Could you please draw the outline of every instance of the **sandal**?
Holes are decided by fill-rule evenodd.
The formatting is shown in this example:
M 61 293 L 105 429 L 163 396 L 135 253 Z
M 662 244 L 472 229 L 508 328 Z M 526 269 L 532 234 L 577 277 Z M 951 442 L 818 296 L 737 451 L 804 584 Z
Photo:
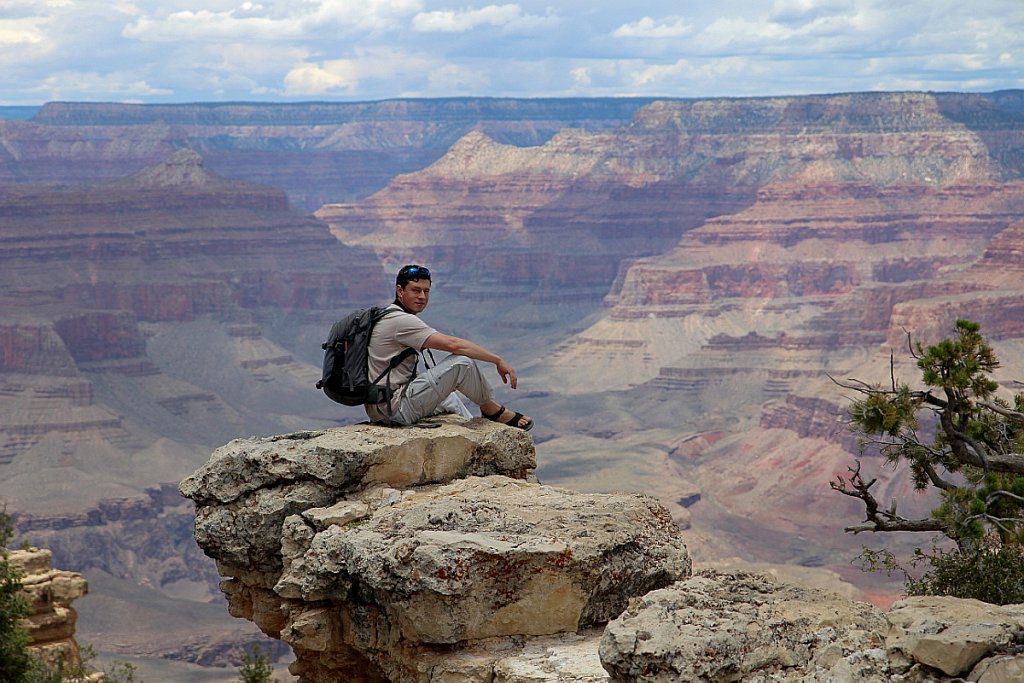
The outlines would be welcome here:
M 497 420 L 506 410 L 502 404 L 496 412 L 490 415 L 485 414 L 481 411 L 482 416 L 490 420 L 504 425 L 521 429 L 524 431 L 530 431 L 534 425 L 534 420 L 531 418 L 527 418 L 527 422 L 521 425 L 520 422 L 525 416 L 517 411 L 510 420 L 504 422 Z

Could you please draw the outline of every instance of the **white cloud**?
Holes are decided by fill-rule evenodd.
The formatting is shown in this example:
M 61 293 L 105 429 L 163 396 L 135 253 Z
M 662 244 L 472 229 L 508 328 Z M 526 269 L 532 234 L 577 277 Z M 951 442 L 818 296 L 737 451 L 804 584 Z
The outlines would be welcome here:
M 0 47 L 27 45 L 36 45 L 42 43 L 45 39 L 45 34 L 40 25 L 42 20 L 38 18 L 23 18 L 21 19 L 0 19 Z
M 407 18 L 422 11 L 424 4 L 423 0 L 320 0 L 311 3 L 317 6 L 316 10 L 310 13 L 303 24 L 305 30 L 312 31 L 319 25 L 347 26 L 366 31 L 384 31 L 401 27 Z
M 650 17 L 644 17 L 638 21 L 621 25 L 612 34 L 615 38 L 668 39 L 684 37 L 693 33 L 693 26 L 689 24 L 681 17 L 671 16 L 657 22 Z
M 354 91 L 359 82 L 359 68 L 353 60 L 332 60 L 317 64 L 302 64 L 291 69 L 284 77 L 285 96 L 317 96 L 333 94 L 346 94 Z
M 648 91 L 660 88 L 664 93 L 680 86 L 699 87 L 724 79 L 730 79 L 741 73 L 756 77 L 766 72 L 764 66 L 753 60 L 740 57 L 696 61 L 685 59 L 679 60 L 672 64 L 646 66 L 635 70 L 630 77 L 635 87 Z
M 465 32 L 484 25 L 500 27 L 523 29 L 557 21 L 552 13 L 545 17 L 524 14 L 518 4 L 506 4 L 504 5 L 489 5 L 480 9 L 454 10 L 443 10 L 419 13 L 413 19 L 413 29 L 420 32 Z
M 570 70 L 570 74 L 575 85 L 579 87 L 586 88 L 592 85 L 593 81 L 588 68 L 584 67 L 577 67 Z
M 121 101 L 130 98 L 153 96 L 173 95 L 173 91 L 166 89 L 154 87 L 136 74 L 125 72 L 102 74 L 90 71 L 63 71 L 50 75 L 31 89 L 51 100 L 85 100 L 108 99 Z M 103 93 L 102 97 L 97 97 L 96 93 Z
M 490 85 L 490 81 L 486 73 L 477 70 L 464 67 L 456 64 L 449 63 L 432 70 L 427 76 L 427 80 L 430 91 L 434 92 L 455 93 L 470 93 L 483 91 Z
M 187 10 L 172 13 L 163 18 L 143 17 L 124 27 L 122 36 L 149 42 L 191 42 L 251 40 L 256 39 L 272 40 L 302 35 L 300 22 L 257 16 L 235 16 L 234 11 L 216 12 L 205 10 L 195 11 Z
M 464 95 L 557 96 L 770 94 L 923 87 L 929 89 L 1020 88 L 1024 71 L 1024 14 L 1020 0 L 901 0 L 725 0 L 714 3 L 683 3 L 653 0 L 634 6 L 608 0 L 553 3 L 549 0 L 0 0 L 0 103 L 38 103 L 41 96 L 102 100 L 196 100 L 292 97 L 384 98 L 412 94 L 427 96 Z
M 768 15 L 768 19 L 773 22 L 787 24 L 800 24 L 826 17 L 840 15 L 844 16 L 856 13 L 855 3 L 851 0 L 775 0 Z
M 214 50 L 220 61 L 215 64 L 216 68 L 226 73 L 247 74 L 253 77 L 264 75 L 278 77 L 283 71 L 282 65 L 297 64 L 306 61 L 311 55 L 305 48 L 286 45 L 264 44 L 231 43 L 218 47 Z
M 276 0 L 268 4 L 246 1 L 226 9 L 185 9 L 164 14 L 154 13 L 142 16 L 124 28 L 123 35 L 128 38 L 154 42 L 253 41 L 307 40 L 336 30 L 378 32 L 400 27 L 406 19 L 422 9 L 423 0 L 307 0 L 303 2 Z
M 745 50 L 752 48 L 768 47 L 777 50 L 781 43 L 794 35 L 792 31 L 777 24 L 754 21 L 743 18 L 721 18 L 714 21 L 701 32 L 697 42 L 702 49 L 715 53 L 720 53 L 738 49 Z

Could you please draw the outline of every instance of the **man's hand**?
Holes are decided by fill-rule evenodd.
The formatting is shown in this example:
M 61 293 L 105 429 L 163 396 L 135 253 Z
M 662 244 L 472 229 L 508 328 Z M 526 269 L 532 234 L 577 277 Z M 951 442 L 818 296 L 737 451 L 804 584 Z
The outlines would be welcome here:
M 503 383 L 509 384 L 514 390 L 517 386 L 518 378 L 514 369 L 499 356 L 475 343 L 465 339 L 444 334 L 437 331 L 427 338 L 422 348 L 434 349 L 465 356 L 478 360 L 495 364 Z
M 514 369 L 503 360 L 496 363 L 497 370 L 503 382 L 510 385 L 512 389 L 516 389 L 517 385 L 517 375 Z

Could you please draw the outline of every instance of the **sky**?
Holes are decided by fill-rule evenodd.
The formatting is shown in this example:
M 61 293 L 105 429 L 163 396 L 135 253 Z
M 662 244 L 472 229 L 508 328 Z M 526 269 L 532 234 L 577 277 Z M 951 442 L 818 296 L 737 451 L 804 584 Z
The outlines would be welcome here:
M 489 2 L 471 0 L 0 0 L 0 105 L 37 105 L 48 101 L 165 102 L 270 101 L 361 101 L 405 97 L 493 96 L 498 97 L 658 96 L 671 97 L 765 96 L 884 90 L 983 92 L 1024 87 L 1024 0 L 594 0 Z

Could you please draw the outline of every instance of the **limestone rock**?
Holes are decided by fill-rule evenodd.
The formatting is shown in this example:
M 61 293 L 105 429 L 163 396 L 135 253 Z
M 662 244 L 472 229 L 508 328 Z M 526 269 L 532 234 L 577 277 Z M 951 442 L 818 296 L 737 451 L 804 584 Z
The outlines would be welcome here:
M 1024 679 L 1024 655 L 1019 654 L 1015 655 L 1004 655 L 985 659 L 975 667 L 966 679 L 975 683 L 1013 683 Z
M 51 569 L 52 554 L 48 549 L 29 548 L 11 551 L 7 559 L 21 575 L 22 592 L 30 604 L 32 611 L 27 620 L 30 650 L 45 661 L 52 663 L 62 662 L 70 669 L 82 664 L 79 647 L 75 639 L 75 628 L 77 614 L 70 604 L 88 592 L 87 582 L 79 573 Z
M 181 482 L 180 493 L 201 505 L 230 502 L 264 487 L 315 480 L 344 493 L 377 484 L 403 487 L 450 481 L 458 476 L 501 474 L 523 478 L 536 467 L 535 451 L 527 433 L 503 428 L 483 420 L 474 420 L 472 429 L 465 429 L 460 420 L 438 418 L 442 426 L 435 429 L 403 429 L 364 424 L 338 429 L 235 440 L 216 450 L 205 465 Z
M 290 669 L 305 683 L 345 680 L 349 682 L 607 680 L 597 655 L 598 628 L 626 608 L 629 600 L 691 575 L 690 559 L 668 511 L 652 497 L 638 494 L 587 494 L 541 485 L 533 474 L 536 455 L 528 433 L 490 422 L 446 417 L 436 429 L 396 429 L 369 425 L 233 441 L 215 452 L 208 463 L 180 484 L 181 493 L 197 502 L 195 537 L 201 548 L 217 560 L 232 615 L 252 620 L 267 634 L 290 643 L 297 658 Z
M 643 597 L 607 626 L 600 645 L 601 662 L 615 681 L 781 681 L 806 683 L 889 682 L 917 683 L 965 680 L 998 683 L 1021 680 L 1024 605 L 1000 606 L 948 597 L 915 597 L 896 602 L 886 614 L 868 604 L 849 601 L 830 591 L 773 583 L 768 576 L 738 572 L 720 573 L 708 571 Z
M 981 659 L 1008 646 L 1024 632 L 1024 605 L 997 606 L 979 601 L 944 597 L 909 597 L 894 604 L 887 616 L 891 629 L 887 638 L 891 648 L 898 649 L 914 660 L 953 676 L 965 675 Z
M 710 681 L 767 680 L 827 680 L 828 672 L 838 667 L 851 675 L 847 680 L 888 680 L 872 675 L 871 659 L 886 662 L 882 639 L 886 623 L 876 609 L 865 603 L 852 603 L 828 592 L 772 583 L 765 576 L 741 573 L 719 574 L 708 572 L 644 596 L 608 625 L 600 646 L 601 661 L 615 681 Z
M 347 610 L 382 610 L 382 616 L 404 641 L 439 644 L 510 635 L 539 635 L 568 632 L 607 621 L 625 608 L 627 599 L 689 574 L 689 562 L 675 528 L 662 507 L 652 499 L 639 496 L 586 495 L 499 476 L 469 479 L 416 491 L 391 507 L 378 510 L 367 522 L 345 527 L 334 525 L 312 536 L 304 553 L 285 558 L 285 571 L 274 589 L 281 596 L 310 602 L 327 599 L 347 601 Z
M 375 485 L 408 486 L 448 481 L 459 475 L 485 475 L 499 472 L 526 478 L 535 468 L 535 452 L 527 434 L 479 420 L 471 430 L 450 421 L 435 429 L 396 429 L 370 425 L 357 425 L 344 429 L 235 440 L 215 451 L 206 465 L 180 483 L 181 494 L 197 502 L 196 540 L 207 554 L 226 565 L 262 571 L 277 571 L 280 567 L 280 528 L 286 516 L 336 504 L 344 494 Z

